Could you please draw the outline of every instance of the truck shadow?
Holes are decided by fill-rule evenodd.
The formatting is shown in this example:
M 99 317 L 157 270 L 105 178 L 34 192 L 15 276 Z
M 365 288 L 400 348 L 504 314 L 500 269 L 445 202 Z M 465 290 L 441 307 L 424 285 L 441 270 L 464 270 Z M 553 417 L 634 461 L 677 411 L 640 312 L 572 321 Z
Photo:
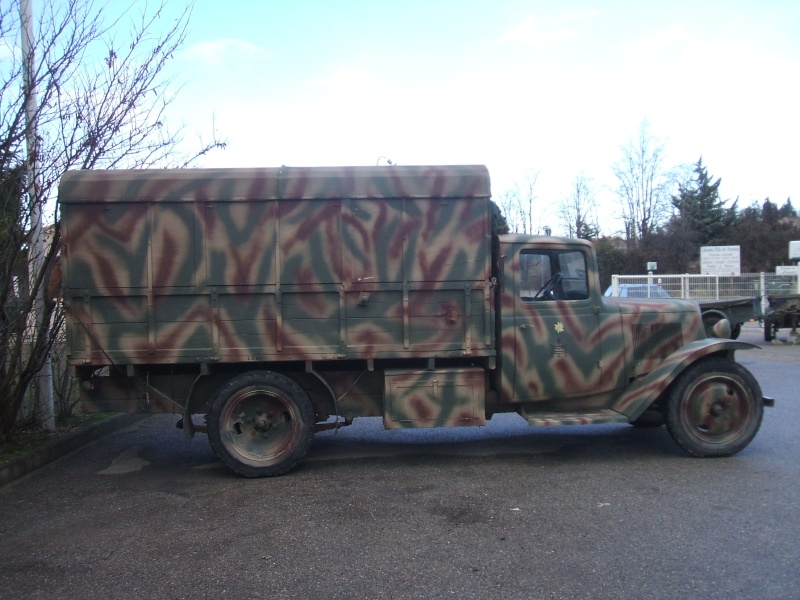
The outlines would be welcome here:
M 515 426 L 437 430 L 372 431 L 318 435 L 299 470 L 315 469 L 361 461 L 391 461 L 416 466 L 427 466 L 444 462 L 503 460 L 516 457 L 543 462 L 579 460 L 583 462 L 634 461 L 645 459 L 688 457 L 672 440 L 665 428 L 641 429 L 625 425 L 569 426 L 546 428 L 534 428 L 525 425 Z

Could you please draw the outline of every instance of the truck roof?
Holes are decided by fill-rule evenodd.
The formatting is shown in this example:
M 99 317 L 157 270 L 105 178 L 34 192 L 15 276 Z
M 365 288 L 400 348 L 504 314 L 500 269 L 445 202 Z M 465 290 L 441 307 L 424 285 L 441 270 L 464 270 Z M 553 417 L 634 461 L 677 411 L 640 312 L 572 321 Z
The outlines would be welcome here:
M 512 233 L 507 234 L 500 234 L 498 237 L 501 242 L 506 243 L 530 243 L 532 237 L 536 237 L 537 248 L 545 248 L 549 245 L 560 246 L 567 244 L 574 246 L 579 245 L 591 247 L 592 243 L 586 240 L 578 238 L 572 238 L 552 236 L 546 236 Z
M 288 167 L 272 168 L 127 170 L 91 170 L 69 171 L 62 177 L 59 189 L 60 203 L 153 201 L 212 201 L 328 199 L 347 198 L 470 198 L 490 196 L 490 181 L 488 169 L 481 165 L 451 166 Z

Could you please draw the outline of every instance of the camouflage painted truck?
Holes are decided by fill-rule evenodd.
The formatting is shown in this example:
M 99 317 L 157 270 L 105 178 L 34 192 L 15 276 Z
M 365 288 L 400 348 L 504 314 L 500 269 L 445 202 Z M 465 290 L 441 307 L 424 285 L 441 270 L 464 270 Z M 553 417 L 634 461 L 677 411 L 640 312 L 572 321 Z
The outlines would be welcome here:
M 62 268 L 70 366 L 79 379 L 83 408 L 89 411 L 176 412 L 187 435 L 205 430 L 218 457 L 235 472 L 250 477 L 278 475 L 294 467 L 309 450 L 314 432 L 349 425 L 356 417 L 381 417 L 386 428 L 481 426 L 496 413 L 516 412 L 531 425 L 618 423 L 665 425 L 680 447 L 697 456 L 731 455 L 745 447 L 759 430 L 766 401 L 754 376 L 734 360 L 735 350 L 753 347 L 733 340 L 707 338 L 697 303 L 675 299 L 643 300 L 602 297 L 593 246 L 583 240 L 492 234 L 489 172 L 482 166 L 392 167 L 125 171 L 78 171 L 66 173 L 60 186 L 63 232 Z

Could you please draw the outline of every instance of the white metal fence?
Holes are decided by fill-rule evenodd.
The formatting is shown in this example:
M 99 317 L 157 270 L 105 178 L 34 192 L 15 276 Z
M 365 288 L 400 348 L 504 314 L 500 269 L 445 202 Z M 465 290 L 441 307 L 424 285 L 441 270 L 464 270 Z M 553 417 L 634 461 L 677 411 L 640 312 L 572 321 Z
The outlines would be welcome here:
M 636 285 L 648 285 L 636 295 L 655 295 L 659 290 L 650 286 L 659 286 L 673 297 L 697 300 L 712 300 L 759 296 L 762 301 L 762 308 L 767 309 L 767 296 L 796 294 L 800 293 L 800 280 L 798 275 L 780 275 L 769 273 L 756 273 L 732 276 L 690 275 L 612 275 L 612 296 L 626 295 L 623 286 Z

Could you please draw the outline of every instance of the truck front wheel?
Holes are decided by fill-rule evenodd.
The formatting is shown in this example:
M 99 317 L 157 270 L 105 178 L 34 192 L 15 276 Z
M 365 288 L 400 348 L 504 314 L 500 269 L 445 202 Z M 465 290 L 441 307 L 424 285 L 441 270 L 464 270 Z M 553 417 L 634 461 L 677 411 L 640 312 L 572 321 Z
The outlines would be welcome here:
M 209 436 L 212 447 L 217 455 L 230 469 L 246 477 L 262 477 L 279 475 L 293 468 L 306 453 L 313 438 L 315 418 L 313 406 L 307 395 L 299 385 L 288 377 L 274 372 L 258 371 L 235 376 L 221 388 L 212 402 L 209 418 Z
M 749 444 L 759 429 L 763 414 L 763 398 L 758 383 L 749 371 L 736 362 L 721 358 L 711 358 L 692 365 L 680 377 L 672 389 L 666 405 L 665 417 L 667 428 L 674 440 L 689 453 L 701 457 L 728 456 L 740 451 Z

